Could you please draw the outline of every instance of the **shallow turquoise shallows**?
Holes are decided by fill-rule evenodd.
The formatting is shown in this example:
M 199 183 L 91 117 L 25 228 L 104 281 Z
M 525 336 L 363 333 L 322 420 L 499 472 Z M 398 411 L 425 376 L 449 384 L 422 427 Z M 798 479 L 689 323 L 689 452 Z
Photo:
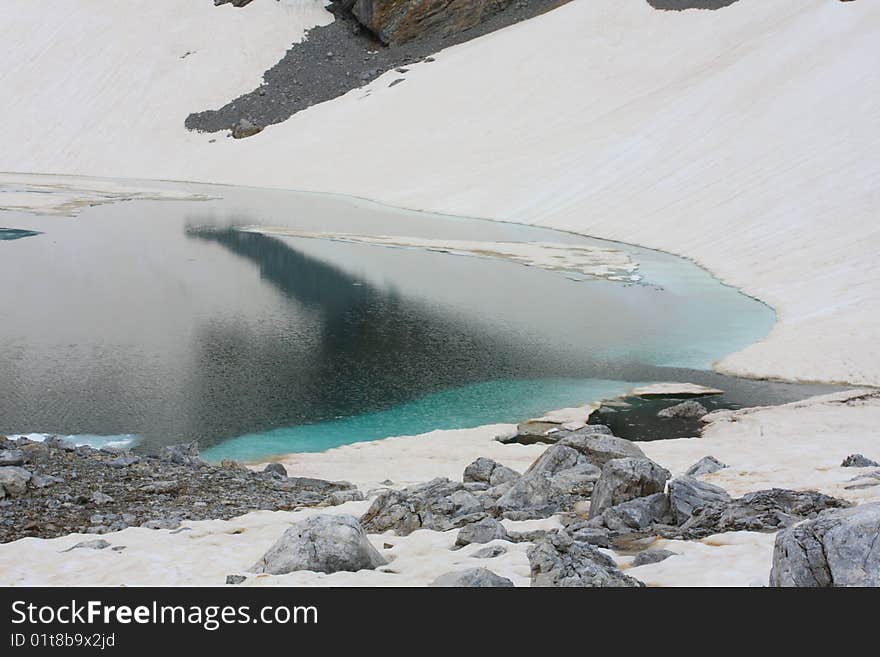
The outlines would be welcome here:
M 55 433 L 105 441 L 136 434 L 145 450 L 197 438 L 211 459 L 253 460 L 292 451 L 316 451 L 358 441 L 524 419 L 558 407 L 579 405 L 624 392 L 636 382 L 709 378 L 710 363 L 765 336 L 775 319 L 771 308 L 726 286 L 689 261 L 660 252 L 538 228 L 406 211 L 339 196 L 208 186 L 186 186 L 213 201 L 141 201 L 88 208 L 75 220 L 11 213 L 10 223 L 43 236 L 3 243 L 0 271 L 7 293 L 0 340 L 0 433 Z M 617 249 L 638 264 L 639 283 L 591 278 L 526 266 L 509 260 L 282 235 L 285 230 L 485 243 L 488 254 L 496 242 L 540 242 Z M 244 232 L 246 226 L 272 228 L 272 234 Z

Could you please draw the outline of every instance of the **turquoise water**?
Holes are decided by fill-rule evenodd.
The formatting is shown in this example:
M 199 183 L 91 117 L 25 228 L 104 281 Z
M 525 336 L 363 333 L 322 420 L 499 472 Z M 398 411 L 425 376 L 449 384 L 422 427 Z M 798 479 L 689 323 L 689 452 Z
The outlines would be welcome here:
M 12 213 L 16 225 L 45 237 L 7 243 L 0 265 L 6 295 L 0 340 L 0 433 L 54 433 L 97 443 L 134 439 L 147 452 L 178 442 L 199 440 L 210 459 L 252 460 L 292 451 L 317 451 L 357 441 L 522 420 L 559 407 L 580 405 L 621 393 L 640 381 L 699 381 L 710 376 L 712 362 L 765 336 L 775 319 L 771 308 L 724 285 L 690 261 L 659 252 L 533 227 L 409 212 L 344 197 L 237 188 L 186 186 L 215 200 L 200 202 L 143 201 L 85 209 L 75 221 Z M 310 231 L 493 242 L 552 242 L 623 250 L 639 265 L 640 284 L 579 277 L 505 261 L 402 248 L 246 233 L 237 228 L 253 225 Z
M 319 452 L 342 445 L 394 436 L 423 434 L 437 429 L 454 429 L 474 427 L 492 423 L 514 423 L 526 417 L 541 415 L 546 410 L 584 404 L 586 400 L 600 399 L 624 393 L 633 384 L 615 381 L 564 379 L 548 379 L 529 381 L 512 380 L 484 382 L 432 394 L 385 410 L 315 424 L 281 428 L 270 431 L 245 435 L 225 441 L 207 450 L 203 455 L 207 460 L 218 461 L 223 459 L 256 460 L 278 454 L 297 452 Z

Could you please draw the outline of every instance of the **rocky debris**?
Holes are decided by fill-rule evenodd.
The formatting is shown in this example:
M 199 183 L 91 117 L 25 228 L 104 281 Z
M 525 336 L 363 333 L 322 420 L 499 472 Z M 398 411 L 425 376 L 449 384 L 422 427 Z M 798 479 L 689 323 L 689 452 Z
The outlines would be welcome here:
M 243 118 L 232 128 L 231 135 L 234 139 L 242 139 L 250 137 L 262 132 L 263 128 L 259 127 L 249 120 L 245 118 Z
M 860 454 L 853 454 L 846 457 L 841 464 L 841 467 L 853 467 L 857 468 L 872 467 L 880 467 L 880 463 L 871 460 Z
M 600 470 L 588 462 L 585 456 L 568 446 L 558 444 L 551 446 L 538 457 L 520 478 L 515 481 L 498 499 L 493 510 L 504 517 L 517 520 L 547 517 L 552 514 L 569 508 L 577 501 L 589 497 L 600 474 Z
M 776 488 L 750 493 L 726 503 L 717 502 L 707 504 L 696 510 L 674 535 L 686 539 L 699 539 L 713 534 L 736 531 L 772 532 L 791 526 L 802 520 L 814 517 L 825 509 L 844 508 L 851 506 L 849 502 L 814 491 L 797 491 Z
M 589 517 L 593 518 L 603 513 L 606 509 L 639 497 L 643 497 L 664 491 L 665 485 L 670 476 L 670 472 L 649 459 L 629 457 L 607 461 L 604 466 L 592 494 Z
M 162 457 L 132 453 L 126 450 L 100 450 L 85 446 L 78 447 L 52 436 L 41 443 L 23 438 L 13 441 L 0 437 L 0 451 L 21 450 L 27 458 L 25 466 L 0 466 L 0 494 L 4 507 L 0 516 L 0 543 L 31 536 L 49 538 L 74 533 L 102 534 L 132 526 L 175 528 L 186 520 L 227 519 L 257 510 L 290 510 L 330 503 L 334 494 L 355 497 L 359 494 L 351 484 L 303 478 L 287 478 L 236 468 L 222 468 L 205 464 L 198 455 L 198 445 L 190 444 L 163 450 Z M 119 468 L 121 458 L 130 464 Z
M 385 44 L 395 46 L 420 37 L 432 35 L 446 37 L 469 30 L 485 20 L 485 19 L 512 4 L 514 0 L 460 0 L 444 3 L 401 2 L 397 0 L 355 0 L 351 11 L 359 21 Z
M 256 573 L 279 575 L 301 570 L 329 573 L 344 571 L 372 570 L 387 563 L 368 540 L 364 529 L 355 517 L 348 515 L 315 515 L 292 525 L 250 570 Z
M 668 493 L 670 507 L 675 524 L 681 524 L 687 521 L 693 514 L 694 510 L 713 503 L 724 505 L 730 502 L 731 498 L 724 489 L 709 483 L 703 482 L 687 475 L 683 475 L 669 482 Z
M 561 530 L 529 548 L 528 555 L 531 571 L 531 587 L 635 587 L 644 586 L 641 582 L 622 573 L 611 558 L 605 555 L 592 545 L 575 541 L 565 531 Z
M 352 501 L 362 501 L 365 499 L 363 494 L 356 488 L 341 490 L 330 493 L 323 504 L 329 506 L 335 506 Z
M 0 467 L 11 466 L 23 466 L 28 459 L 23 451 L 19 449 L 5 449 L 0 451 Z
M 684 473 L 689 476 L 695 477 L 716 472 L 722 469 L 730 467 L 712 456 L 705 456 L 688 468 Z
M 281 477 L 287 477 L 288 475 L 287 471 L 283 464 L 275 462 L 266 464 L 263 470 L 264 473 L 273 474 L 277 475 Z
M 813 519 L 783 530 L 776 537 L 769 586 L 779 587 L 880 587 L 880 503 L 871 503 L 844 509 L 825 511 Z
M 91 496 L 91 501 L 96 505 L 102 505 L 114 502 L 114 499 L 110 496 L 100 491 L 94 491 Z
M 605 433 L 597 433 L 581 430 L 571 434 L 560 440 L 559 444 L 573 448 L 587 458 L 588 462 L 601 468 L 610 460 L 632 457 L 644 459 L 645 455 L 641 449 L 631 441 Z
M 501 523 L 494 519 L 488 517 L 482 519 L 477 522 L 464 526 L 458 533 L 455 543 L 455 547 L 459 548 L 474 543 L 485 544 L 497 539 L 504 540 L 510 540 L 506 529 Z
M 649 549 L 638 553 L 632 563 L 632 567 L 637 567 L 660 562 L 672 556 L 676 556 L 678 553 L 663 549 Z
M 384 73 L 400 67 L 410 68 L 410 74 L 418 74 L 410 65 L 435 61 L 431 55 L 447 48 L 541 14 L 562 4 L 566 0 L 518 0 L 511 2 L 504 0 L 504 9 L 490 14 L 481 13 L 479 22 L 463 32 L 440 29 L 426 30 L 416 38 L 394 47 L 384 46 L 352 13 L 353 0 L 331 0 L 326 6 L 336 19 L 327 25 L 316 26 L 309 30 L 308 38 L 293 44 L 281 60 L 264 73 L 260 85 L 217 109 L 197 111 L 185 118 L 186 129 L 212 132 L 232 130 L 243 117 L 255 125 L 264 127 L 284 121 L 296 113 L 316 104 L 335 98 L 372 81 Z M 437 8 L 421 2 L 422 11 L 450 16 L 450 7 Z M 400 3 L 414 8 L 418 3 Z M 492 4 L 496 0 L 480 0 Z M 460 9 L 467 5 L 459 1 Z
M 689 400 L 661 410 L 657 413 L 657 417 L 662 418 L 685 418 L 698 419 L 708 414 L 708 409 L 697 401 Z
M 94 539 L 86 541 L 80 542 L 61 552 L 68 552 L 77 549 L 87 549 L 100 550 L 108 548 L 111 544 L 107 541 L 103 539 Z
M 586 425 L 578 429 L 567 429 L 562 425 L 556 422 L 531 420 L 519 424 L 516 433 L 510 436 L 500 436 L 495 439 L 504 444 L 555 444 L 566 438 L 576 435 L 611 435 L 611 430 L 607 426 L 598 424 L 594 425 Z
M 470 482 L 485 483 L 491 486 L 496 486 L 517 480 L 521 475 L 514 470 L 488 458 L 480 457 L 467 466 L 463 474 L 463 482 L 467 483 Z
M 658 524 L 670 524 L 673 520 L 668 497 L 663 492 L 635 498 L 608 508 L 599 515 L 588 521 L 590 527 L 604 527 L 612 531 L 620 533 L 625 532 L 644 531 Z
M 592 545 L 603 548 L 610 548 L 612 544 L 611 539 L 611 533 L 607 528 L 595 526 L 588 522 L 580 521 L 566 527 L 566 531 L 571 537 L 575 541 Z
M 246 576 L 234 574 L 231 574 L 226 576 L 225 584 L 230 585 L 239 585 L 247 580 Z
M 30 471 L 22 467 L 9 465 L 9 466 L 0 467 L 0 499 L 7 496 L 14 497 L 24 495 L 27 491 L 27 485 L 31 480 L 32 476 Z
M 214 6 L 220 6 L 226 4 L 230 4 L 234 7 L 243 7 L 249 4 L 253 0 L 214 0 Z
M 466 570 L 450 572 L 439 576 L 429 585 L 432 587 L 513 587 L 514 585 L 512 581 L 497 574 L 485 568 L 475 568 Z
M 201 458 L 197 440 L 192 442 L 163 447 L 159 453 L 159 459 L 180 465 L 193 466 L 201 466 L 204 462 Z
M 472 554 L 470 557 L 484 559 L 495 558 L 504 554 L 507 552 L 507 548 L 501 545 L 493 545 L 482 548 Z
M 464 484 L 444 478 L 437 478 L 428 482 L 408 487 L 402 490 L 388 490 L 381 492 L 361 519 L 364 528 L 371 533 L 380 533 L 392 529 L 399 535 L 407 535 L 419 528 L 445 531 L 478 521 L 488 515 L 477 497 L 466 489 Z

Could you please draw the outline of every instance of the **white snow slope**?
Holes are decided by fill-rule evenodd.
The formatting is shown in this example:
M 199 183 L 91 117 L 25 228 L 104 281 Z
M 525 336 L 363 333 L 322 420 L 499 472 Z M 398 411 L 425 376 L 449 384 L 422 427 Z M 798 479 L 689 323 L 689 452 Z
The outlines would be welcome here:
M 259 83 L 260 76 L 307 27 L 330 18 L 312 0 L 257 0 L 244 9 L 172 0 L 4 0 L 0 5 L 0 125 L 5 126 L 0 170 L 216 182 L 351 193 L 402 206 L 548 226 L 659 248 L 693 258 L 726 281 L 773 305 L 780 319 L 768 338 L 720 362 L 723 371 L 770 377 L 880 385 L 880 351 L 875 344 L 880 307 L 880 68 L 880 2 L 823 0 L 743 0 L 719 11 L 657 12 L 643 0 L 576 0 L 550 13 L 440 53 L 435 62 L 413 66 L 404 83 L 388 88 L 393 72 L 373 82 L 369 97 L 362 89 L 310 109 L 245 141 L 187 132 L 182 125 L 188 112 L 217 107 Z

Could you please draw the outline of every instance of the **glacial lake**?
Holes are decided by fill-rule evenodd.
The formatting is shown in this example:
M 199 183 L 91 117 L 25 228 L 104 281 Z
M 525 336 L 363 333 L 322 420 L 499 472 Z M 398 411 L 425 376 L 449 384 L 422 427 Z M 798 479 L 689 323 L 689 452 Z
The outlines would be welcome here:
M 279 453 L 322 450 L 356 441 L 527 419 L 549 410 L 622 394 L 638 382 L 686 381 L 722 387 L 732 405 L 780 403 L 807 396 L 809 388 L 723 377 L 710 371 L 712 362 L 765 336 L 775 319 L 771 308 L 723 284 L 688 260 L 651 250 L 532 227 L 399 210 L 348 197 L 241 188 L 188 185 L 185 189 L 214 198 L 200 201 L 138 200 L 88 208 L 75 218 L 0 211 L 0 225 L 34 233 L 25 238 L 1 241 L 2 307 L 0 322 L 0 434 L 53 433 L 98 445 L 135 442 L 144 450 L 198 438 L 208 458 L 252 460 Z M 565 249 L 595 249 L 638 266 L 596 277 L 566 268 Z M 547 244 L 549 256 L 535 267 L 498 255 L 498 251 L 529 249 L 526 243 Z

